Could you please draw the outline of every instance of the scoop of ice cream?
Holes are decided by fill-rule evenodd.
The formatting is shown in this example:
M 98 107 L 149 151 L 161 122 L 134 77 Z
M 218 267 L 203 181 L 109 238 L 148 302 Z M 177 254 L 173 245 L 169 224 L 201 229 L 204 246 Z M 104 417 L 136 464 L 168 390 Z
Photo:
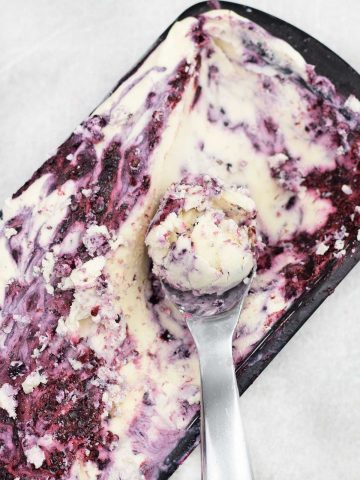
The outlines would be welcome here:
M 182 291 L 192 291 L 195 295 L 220 294 L 236 286 L 248 276 L 254 264 L 256 237 L 255 222 L 256 210 L 254 201 L 249 197 L 244 187 L 225 187 L 219 180 L 206 175 L 200 176 L 188 176 L 179 183 L 172 184 L 166 193 L 150 226 L 146 239 L 149 255 L 153 262 L 153 273 L 172 287 Z

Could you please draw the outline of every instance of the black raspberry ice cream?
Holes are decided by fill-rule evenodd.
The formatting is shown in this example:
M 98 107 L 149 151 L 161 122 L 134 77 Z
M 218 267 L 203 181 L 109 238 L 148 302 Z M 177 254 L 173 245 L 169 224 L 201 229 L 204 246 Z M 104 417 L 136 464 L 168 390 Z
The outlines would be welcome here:
M 243 187 L 226 187 L 217 179 L 204 175 L 186 177 L 179 183 L 172 184 L 166 193 L 150 226 L 145 240 L 153 265 L 153 273 L 170 287 L 183 292 L 189 292 L 194 296 L 215 294 L 218 296 L 242 282 L 248 276 L 255 265 L 256 227 L 256 206 Z
M 165 39 L 95 112 L 88 117 L 5 205 L 0 238 L 0 473 L 7 480 L 20 479 L 125 480 L 156 480 L 165 458 L 183 436 L 187 425 L 199 409 L 199 377 L 194 343 L 151 272 L 143 240 L 159 201 L 169 186 L 187 175 L 209 174 L 227 184 L 246 187 L 257 208 L 257 232 L 264 247 L 258 259 L 258 273 L 246 302 L 233 343 L 236 362 L 248 355 L 255 345 L 303 292 L 314 284 L 329 263 L 351 253 L 360 225 L 359 171 L 360 103 L 354 96 L 342 98 L 328 79 L 318 75 L 290 45 L 272 36 L 257 25 L 228 11 L 219 10 L 175 23 Z

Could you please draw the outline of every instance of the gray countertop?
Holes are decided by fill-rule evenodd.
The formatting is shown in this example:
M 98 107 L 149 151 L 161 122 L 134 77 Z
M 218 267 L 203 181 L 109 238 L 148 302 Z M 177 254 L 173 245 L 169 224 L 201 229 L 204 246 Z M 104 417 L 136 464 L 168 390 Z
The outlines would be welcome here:
M 0 166 L 0 202 L 17 189 L 68 134 L 102 99 L 124 73 L 132 66 L 173 19 L 194 2 L 186 0 L 138 0 L 134 2 L 119 0 L 0 0 Z M 242 398 L 245 422 L 256 480 L 360 480 L 360 353 L 359 349 L 360 327 L 359 315 L 360 305 L 360 266 L 352 272 L 278 356 Z M 360 4 L 358 0 L 304 0 L 297 2 L 286 0 L 248 0 L 246 4 L 268 11 L 289 21 L 322 41 L 360 71 Z M 199 454 L 195 452 L 173 478 L 179 480 L 200 480 Z

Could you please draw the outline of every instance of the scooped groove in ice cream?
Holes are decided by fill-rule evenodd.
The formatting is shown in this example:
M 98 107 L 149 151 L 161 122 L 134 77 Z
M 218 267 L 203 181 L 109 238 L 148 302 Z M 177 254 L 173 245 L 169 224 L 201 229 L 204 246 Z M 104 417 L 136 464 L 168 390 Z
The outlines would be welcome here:
M 239 284 L 248 276 L 254 265 L 256 238 L 255 220 L 256 214 L 255 204 L 243 187 L 225 187 L 221 181 L 206 175 L 185 177 L 181 182 L 172 184 L 165 194 L 158 210 L 150 226 L 146 239 L 149 255 L 153 262 L 153 273 L 172 288 L 184 291 L 190 291 L 195 295 L 215 294 L 219 295 Z

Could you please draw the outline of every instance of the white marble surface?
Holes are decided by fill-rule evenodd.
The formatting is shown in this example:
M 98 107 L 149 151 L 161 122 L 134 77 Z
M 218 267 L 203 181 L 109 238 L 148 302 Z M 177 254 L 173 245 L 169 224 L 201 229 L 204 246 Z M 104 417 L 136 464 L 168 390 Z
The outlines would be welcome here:
M 174 18 L 193 2 L 189 0 L 138 0 L 134 2 L 114 0 L 0 0 L 0 202 L 19 187 L 45 158 L 92 109 Z M 360 268 L 356 268 L 266 370 L 241 399 L 256 480 L 360 480 L 360 354 L 359 350 Z M 287 0 L 248 0 L 248 5 L 264 9 L 293 23 L 324 42 L 360 71 L 360 0 L 305 0 L 294 2 Z M 200 480 L 199 456 L 196 452 L 173 478 L 179 480 Z

